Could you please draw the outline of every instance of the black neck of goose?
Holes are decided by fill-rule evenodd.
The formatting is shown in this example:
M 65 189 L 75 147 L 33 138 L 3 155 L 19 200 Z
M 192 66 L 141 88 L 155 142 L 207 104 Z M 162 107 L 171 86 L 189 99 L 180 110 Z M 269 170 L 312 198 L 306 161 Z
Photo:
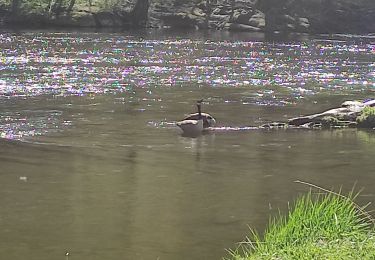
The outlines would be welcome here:
M 201 104 L 198 103 L 197 105 L 198 111 L 198 116 L 200 120 L 202 118 L 201 111 Z

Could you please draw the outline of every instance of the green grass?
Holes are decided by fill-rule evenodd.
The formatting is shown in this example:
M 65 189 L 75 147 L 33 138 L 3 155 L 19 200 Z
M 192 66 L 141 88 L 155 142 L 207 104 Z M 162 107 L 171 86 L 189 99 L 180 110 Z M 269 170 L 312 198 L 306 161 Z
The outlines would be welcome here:
M 357 118 L 356 120 L 358 124 L 358 127 L 365 128 L 375 128 L 375 107 L 367 107 L 363 109 L 361 113 Z
M 339 194 L 330 193 L 322 195 L 314 195 L 310 192 L 296 200 L 294 207 L 290 209 L 289 214 L 285 216 L 280 215 L 270 221 L 268 228 L 265 232 L 263 237 L 253 231 L 251 238 L 244 242 L 235 250 L 231 252 L 231 259 L 236 260 L 268 259 L 272 260 L 291 259 L 375 259 L 375 234 L 373 226 L 373 220 L 368 213 L 367 213 L 353 202 L 354 196 L 345 197 Z

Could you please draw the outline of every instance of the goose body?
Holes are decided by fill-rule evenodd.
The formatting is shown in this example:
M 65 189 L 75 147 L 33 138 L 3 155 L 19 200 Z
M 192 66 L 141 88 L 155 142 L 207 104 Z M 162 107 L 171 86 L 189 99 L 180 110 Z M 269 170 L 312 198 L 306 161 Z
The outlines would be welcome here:
M 201 134 L 204 129 L 204 124 L 202 119 L 196 120 L 190 119 L 192 120 L 183 120 L 179 122 L 177 122 L 177 126 L 181 128 L 184 134 L 185 135 L 192 136 L 196 136 Z
M 216 123 L 216 121 L 214 117 L 207 113 L 201 113 L 201 116 L 200 115 L 199 117 L 199 113 L 191 113 L 193 114 L 189 114 L 184 120 L 198 120 L 199 118 L 200 117 L 202 118 L 203 122 L 203 126 L 204 128 L 213 127 Z
M 197 113 L 193 113 L 189 115 L 181 121 L 177 122 L 176 125 L 182 130 L 184 135 L 189 136 L 195 136 L 199 135 L 203 132 L 205 128 L 212 127 L 216 122 L 214 118 L 210 115 L 206 113 L 202 113 L 201 110 L 201 104 L 203 100 L 198 100 L 197 103 L 198 112 Z

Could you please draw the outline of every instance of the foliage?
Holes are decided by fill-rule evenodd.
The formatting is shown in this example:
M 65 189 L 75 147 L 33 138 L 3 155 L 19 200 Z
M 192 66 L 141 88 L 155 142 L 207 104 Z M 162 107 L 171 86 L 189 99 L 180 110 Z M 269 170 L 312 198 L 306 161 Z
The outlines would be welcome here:
M 18 13 L 32 13 L 47 14 L 52 11 L 52 12 L 67 11 L 72 4 L 72 7 L 77 6 L 84 8 L 94 7 L 102 9 L 112 9 L 119 6 L 126 5 L 131 5 L 135 1 L 125 0 L 17 0 L 19 3 L 18 9 Z M 13 4 L 16 0 L 0 0 L 0 5 L 4 9 L 10 10 Z
M 335 116 L 326 116 L 318 120 L 323 128 L 337 128 L 356 127 L 357 125 L 357 123 L 352 121 L 347 121 L 345 116 L 339 115 Z
M 375 107 L 367 107 L 363 109 L 361 113 L 357 118 L 358 127 L 365 128 L 375 128 Z
M 289 212 L 288 217 L 280 216 L 270 221 L 269 226 L 264 235 L 263 239 L 255 232 L 253 232 L 253 241 L 249 240 L 243 244 L 232 253 L 232 259 L 238 260 L 265 259 L 375 259 L 375 233 L 372 224 L 372 220 L 363 208 L 359 208 L 353 201 L 353 196 L 345 197 L 339 194 L 334 194 L 318 195 L 315 197 L 310 193 L 296 200 L 294 209 Z

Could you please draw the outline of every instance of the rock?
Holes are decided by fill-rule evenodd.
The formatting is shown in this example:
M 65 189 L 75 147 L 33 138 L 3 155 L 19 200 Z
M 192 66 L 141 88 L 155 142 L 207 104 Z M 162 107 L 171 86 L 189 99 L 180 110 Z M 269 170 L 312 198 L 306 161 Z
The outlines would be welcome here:
M 258 0 L 235 0 L 235 5 L 236 7 L 245 8 L 251 8 L 255 6 L 257 4 Z
M 285 27 L 282 29 L 287 31 L 291 31 L 295 30 L 296 26 L 294 24 L 288 23 L 287 23 Z
M 170 26 L 173 28 L 189 28 L 187 29 L 196 28 L 205 21 L 202 17 L 195 16 L 191 14 L 183 13 L 178 13 L 172 14 L 174 13 L 167 13 L 169 14 L 164 14 L 160 16 L 160 18 L 164 23 L 165 25 Z
M 283 20 L 287 23 L 292 23 L 290 24 L 295 23 L 296 19 L 290 15 L 286 14 L 282 16 Z
M 226 20 L 229 21 L 230 16 L 228 15 L 212 15 L 210 16 L 211 20 L 217 20 L 222 21 Z
M 274 122 L 270 123 L 264 124 L 259 127 L 261 129 L 285 129 L 289 127 L 290 126 L 286 123 L 280 122 Z
M 239 31 L 256 32 L 261 31 L 261 29 L 257 27 L 252 26 L 244 24 L 231 23 L 227 23 L 224 28 L 225 28 L 231 31 Z
M 301 24 L 309 24 L 309 20 L 306 18 L 304 18 L 300 17 L 299 19 L 298 17 L 298 22 Z
M 291 126 L 301 126 L 309 124 L 313 124 L 314 125 L 319 124 L 323 127 L 357 127 L 355 126 L 362 127 L 371 128 L 375 127 L 375 108 L 371 106 L 375 105 L 375 101 L 373 100 L 364 102 L 356 101 L 346 101 L 338 108 L 331 109 L 320 113 L 304 116 L 293 118 L 288 120 L 288 124 Z
M 231 11 L 229 7 L 225 6 L 219 6 L 217 7 L 213 10 L 212 14 L 217 15 L 230 15 Z
M 249 20 L 249 25 L 260 28 L 264 28 L 265 26 L 265 14 L 259 11 L 257 11 L 254 15 L 253 14 Z
M 248 24 L 250 19 L 252 15 L 252 12 L 243 9 L 239 9 L 235 11 L 233 17 L 233 23 L 244 24 Z
M 207 5 L 207 1 L 205 0 L 202 1 L 196 4 L 196 7 L 201 9 L 204 10 L 205 9 Z
M 300 32 L 308 32 L 309 28 L 310 28 L 310 24 L 308 19 L 306 18 L 298 18 L 296 22 L 296 29 Z
M 201 17 L 205 17 L 206 15 L 206 13 L 201 9 L 197 7 L 195 7 L 194 9 L 193 7 L 192 13 L 193 15 Z

